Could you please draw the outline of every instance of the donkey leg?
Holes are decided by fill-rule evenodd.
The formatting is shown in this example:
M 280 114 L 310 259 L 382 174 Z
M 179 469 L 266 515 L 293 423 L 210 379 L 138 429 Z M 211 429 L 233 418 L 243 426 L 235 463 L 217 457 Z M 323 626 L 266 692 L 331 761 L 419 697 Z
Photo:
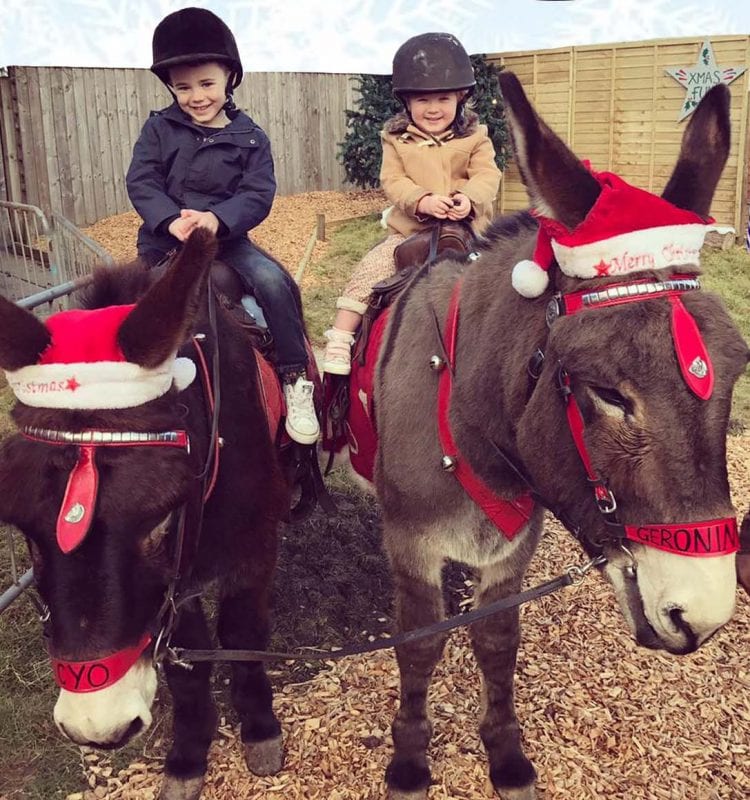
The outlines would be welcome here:
M 536 772 L 522 750 L 520 728 L 515 714 L 513 685 L 517 651 L 520 640 L 518 608 L 494 614 L 469 626 L 474 653 L 483 676 L 483 712 L 479 731 L 489 758 L 491 780 L 496 791 L 504 800 L 534 800 Z M 482 570 L 482 579 L 477 595 L 477 605 L 481 607 L 520 590 L 519 575 L 511 575 L 506 564 L 500 562 Z
M 273 711 L 272 704 L 272 689 L 262 662 L 233 662 L 231 692 L 232 702 L 240 717 L 244 757 L 249 770 L 257 775 L 271 775 L 280 771 L 283 764 L 283 752 L 281 726 Z M 270 582 L 259 582 L 250 586 L 245 586 L 223 596 L 220 605 L 218 625 L 218 633 L 222 646 L 228 649 L 267 649 L 270 637 L 269 608 Z
M 197 800 L 201 794 L 207 765 L 207 753 L 216 728 L 216 713 L 210 693 L 209 683 L 211 663 L 195 663 L 191 670 L 166 662 L 165 673 L 173 700 L 173 742 L 166 759 L 164 776 L 159 800 Z M 190 601 L 182 610 L 173 637 L 174 643 L 182 647 L 198 649 L 211 647 L 211 640 L 200 600 Z
M 427 692 L 434 669 L 442 653 L 446 635 L 437 635 L 395 647 L 400 674 L 400 706 L 392 726 L 394 753 L 385 773 L 389 800 L 421 800 L 426 797 L 431 778 L 426 752 L 432 735 L 432 726 L 427 713 Z M 418 560 L 412 557 L 410 570 L 399 564 L 391 552 L 391 564 L 394 577 L 396 626 L 399 632 L 411 630 L 437 621 L 445 617 L 441 580 L 442 559 L 434 559 L 422 575 L 413 575 L 413 563 Z M 426 559 L 418 561 L 424 570 Z

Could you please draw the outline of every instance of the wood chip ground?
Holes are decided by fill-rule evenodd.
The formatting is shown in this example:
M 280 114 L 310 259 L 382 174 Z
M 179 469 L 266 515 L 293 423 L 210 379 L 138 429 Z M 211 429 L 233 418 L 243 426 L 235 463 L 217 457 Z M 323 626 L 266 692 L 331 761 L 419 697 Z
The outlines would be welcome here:
M 697 652 L 681 658 L 645 650 L 634 644 L 605 579 L 593 574 L 586 582 L 525 606 L 522 612 L 522 640 L 517 669 L 517 712 L 523 726 L 526 751 L 539 772 L 539 800 L 740 800 L 750 797 L 750 600 L 739 592 L 735 618 Z M 391 750 L 389 727 L 397 703 L 398 681 L 394 656 L 389 652 L 339 661 L 307 683 L 287 686 L 276 694 L 275 706 L 284 730 L 286 757 L 285 769 L 277 776 L 261 778 L 250 775 L 243 764 L 238 728 L 223 723 L 211 750 L 204 800 L 367 800 L 384 797 L 382 776 Z M 480 683 L 465 633 L 452 635 L 432 686 L 431 705 L 435 731 L 431 751 L 434 781 L 429 800 L 484 800 L 493 797 L 477 727 Z M 107 760 L 98 758 L 86 766 L 92 788 L 76 800 L 152 800 L 157 797 L 162 759 L 146 752 L 141 760 L 119 774 L 102 775 Z M 570 537 L 552 520 L 528 576 L 527 585 L 549 578 L 582 557 Z M 750 436 L 730 437 L 728 451 L 735 506 L 746 510 L 750 501 Z
M 272 253 L 293 275 L 303 255 L 317 221 L 317 214 L 324 214 L 327 222 L 365 215 L 372 212 L 380 212 L 387 204 L 381 192 L 371 191 L 357 191 L 343 192 L 322 191 L 277 197 L 268 218 L 252 232 L 252 239 Z M 101 219 L 83 232 L 102 245 L 116 261 L 130 261 L 136 258 L 136 239 L 141 220 L 135 211 Z M 327 247 L 325 241 L 315 244 L 314 259 Z
M 572 587 L 524 607 L 516 686 L 518 716 L 522 723 L 526 750 L 539 772 L 539 800 L 743 800 L 750 797 L 750 600 L 738 592 L 738 609 L 732 621 L 697 652 L 680 658 L 638 648 L 629 634 L 607 581 L 594 574 L 582 586 Z M 276 694 L 275 706 L 284 730 L 286 757 L 285 769 L 276 777 L 258 778 L 247 773 L 242 758 L 238 730 L 224 719 L 212 748 L 203 800 L 367 800 L 384 797 L 382 775 L 391 751 L 389 727 L 398 699 L 398 679 L 394 656 L 388 652 L 336 662 L 308 683 L 287 686 Z M 434 782 L 429 800 L 483 800 L 494 797 L 478 733 L 479 680 L 465 633 L 452 635 L 432 686 L 431 707 L 435 730 L 431 750 Z M 320 210 L 333 219 L 382 209 L 383 199 L 370 193 L 319 193 L 278 199 L 271 217 L 258 232 L 258 240 L 292 269 L 301 257 Z M 81 759 L 91 789 L 68 800 L 154 800 L 158 795 L 162 757 L 145 751 L 141 760 L 115 774 L 104 755 L 86 753 Z M 528 585 L 554 576 L 583 557 L 569 535 L 551 520 L 526 581 Z M 133 214 L 104 220 L 87 231 L 121 260 L 133 257 L 138 218 Z M 735 505 L 742 514 L 750 502 L 750 435 L 729 439 L 728 454 Z

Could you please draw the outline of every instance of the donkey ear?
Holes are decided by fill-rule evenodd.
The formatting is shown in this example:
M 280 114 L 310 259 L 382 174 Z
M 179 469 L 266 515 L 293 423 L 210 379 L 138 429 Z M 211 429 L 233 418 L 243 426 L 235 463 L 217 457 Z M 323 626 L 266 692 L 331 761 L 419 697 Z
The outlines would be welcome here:
M 13 371 L 36 363 L 42 353 L 51 342 L 51 336 L 44 324 L 28 311 L 5 298 L 0 296 L 0 368 L 6 370 Z
M 552 130 L 548 127 L 531 106 L 519 81 L 513 73 L 502 71 L 499 78 L 517 162 L 532 204 L 540 214 L 557 220 L 570 229 L 574 228 L 584 219 L 600 194 L 600 185 L 573 153 Z
M 671 177 L 661 196 L 680 208 L 691 210 L 702 216 L 708 216 L 713 195 L 728 157 L 730 146 L 730 91 L 726 85 L 718 84 L 708 91 L 694 112 L 683 135 L 680 154 Z
M 174 353 L 187 338 L 196 315 L 210 265 L 216 253 L 217 245 L 215 236 L 206 230 L 199 228 L 193 231 L 180 252 L 167 271 L 148 291 L 121 325 L 118 337 L 118 342 L 126 358 L 146 368 L 154 368 L 161 364 Z

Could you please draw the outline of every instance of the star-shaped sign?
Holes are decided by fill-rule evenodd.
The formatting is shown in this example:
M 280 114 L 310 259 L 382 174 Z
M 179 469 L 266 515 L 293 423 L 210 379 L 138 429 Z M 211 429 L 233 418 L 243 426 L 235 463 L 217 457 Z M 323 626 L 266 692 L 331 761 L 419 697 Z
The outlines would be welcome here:
M 77 380 L 75 376 L 73 376 L 67 380 L 66 389 L 73 392 L 79 388 L 81 384 Z
M 683 120 L 692 113 L 708 90 L 719 83 L 729 84 L 745 72 L 746 66 L 719 67 L 716 63 L 712 47 L 710 41 L 706 40 L 701 47 L 697 62 L 693 67 L 678 67 L 665 69 L 666 73 L 679 82 L 686 90 L 686 96 L 678 118 L 678 122 Z

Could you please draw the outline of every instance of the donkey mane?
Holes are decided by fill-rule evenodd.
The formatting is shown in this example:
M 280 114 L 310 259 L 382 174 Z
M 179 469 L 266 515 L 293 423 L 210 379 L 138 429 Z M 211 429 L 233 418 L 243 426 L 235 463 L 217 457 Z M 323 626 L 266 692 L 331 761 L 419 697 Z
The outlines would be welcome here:
M 522 210 L 495 218 L 483 234 L 483 245 L 488 247 L 502 241 L 519 237 L 524 233 L 536 231 L 538 227 L 538 223 L 528 210 Z

